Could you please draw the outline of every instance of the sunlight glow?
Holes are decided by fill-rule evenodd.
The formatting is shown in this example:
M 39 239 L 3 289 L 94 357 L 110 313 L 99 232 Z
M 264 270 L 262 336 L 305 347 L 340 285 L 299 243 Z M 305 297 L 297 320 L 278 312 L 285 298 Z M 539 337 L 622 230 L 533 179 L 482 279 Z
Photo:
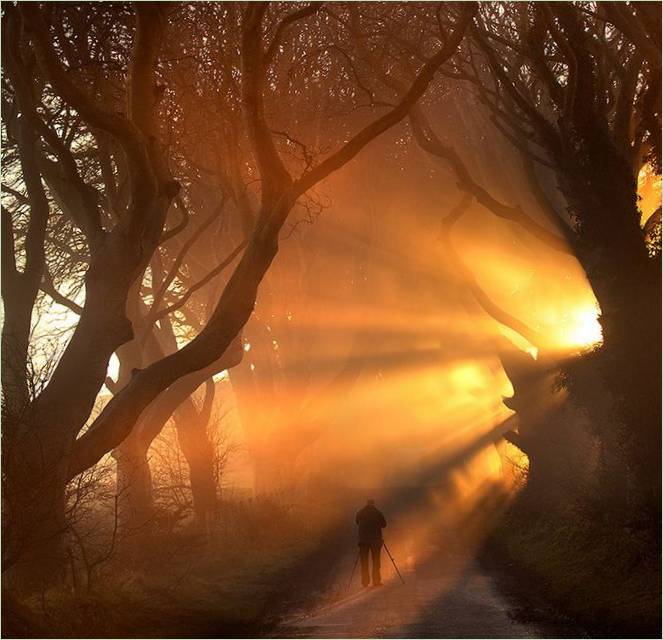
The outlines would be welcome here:
M 655 173 L 650 164 L 646 164 L 641 169 L 638 176 L 638 195 L 640 199 L 638 205 L 641 212 L 641 224 L 644 225 L 651 216 L 661 205 L 661 176 Z
M 571 321 L 567 323 L 566 336 L 568 340 L 569 346 L 585 347 L 586 348 L 601 343 L 603 338 L 601 325 L 598 320 L 598 310 L 594 307 L 585 307 L 571 313 Z

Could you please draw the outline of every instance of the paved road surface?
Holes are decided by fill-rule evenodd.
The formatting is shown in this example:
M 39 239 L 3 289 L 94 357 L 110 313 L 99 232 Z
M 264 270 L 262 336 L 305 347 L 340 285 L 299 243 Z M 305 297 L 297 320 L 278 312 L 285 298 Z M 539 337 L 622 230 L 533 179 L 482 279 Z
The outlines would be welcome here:
M 424 559 L 418 561 L 406 556 L 396 559 L 407 584 L 401 584 L 391 567 L 384 565 L 385 586 L 377 588 L 362 589 L 356 573 L 351 589 L 345 590 L 353 559 L 349 557 L 342 562 L 346 579 L 339 575 L 336 593 L 307 612 L 300 612 L 284 622 L 274 637 L 320 638 L 546 638 L 545 632 L 534 625 L 518 622 L 512 617 L 513 605 L 498 589 L 493 577 L 487 574 L 470 555 L 459 553 L 445 553 L 432 546 Z M 388 557 L 383 560 L 390 566 Z

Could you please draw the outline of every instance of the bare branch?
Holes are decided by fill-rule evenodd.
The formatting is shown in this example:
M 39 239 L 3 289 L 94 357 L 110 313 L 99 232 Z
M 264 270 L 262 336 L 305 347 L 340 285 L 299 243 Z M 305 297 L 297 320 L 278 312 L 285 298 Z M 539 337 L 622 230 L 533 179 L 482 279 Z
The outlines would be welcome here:
M 210 225 L 217 219 L 223 208 L 225 200 L 225 197 L 209 216 L 200 224 L 183 245 L 178 254 L 173 261 L 168 272 L 160 284 L 158 289 L 154 294 L 154 299 L 149 313 L 145 321 L 145 332 L 142 337 L 144 339 L 151 326 L 158 318 L 163 316 L 158 314 L 159 307 L 170 285 L 178 274 L 179 269 L 187 254 L 196 242 Z M 184 210 L 184 203 L 180 200 L 179 204 Z
M 543 343 L 542 336 L 520 320 L 506 311 L 492 300 L 481 287 L 473 274 L 466 266 L 454 248 L 451 239 L 451 228 L 460 218 L 470 205 L 471 201 L 469 194 L 464 194 L 459 203 L 443 221 L 440 237 L 444 250 L 444 257 L 450 260 L 453 267 L 463 283 L 469 290 L 483 311 L 499 323 L 521 335 L 533 345 L 540 348 Z
M 86 121 L 92 125 L 113 135 L 130 149 L 133 154 L 137 151 L 135 144 L 136 138 L 135 131 L 126 119 L 118 115 L 102 109 L 91 97 L 86 94 L 72 81 L 54 49 L 48 29 L 43 19 L 41 10 L 36 6 L 19 5 L 22 17 L 31 36 L 38 61 L 46 76 L 58 94 L 76 109 Z
M 424 93 L 440 66 L 450 58 L 460 43 L 478 7 L 474 2 L 463 4 L 460 17 L 453 31 L 439 51 L 430 58 L 422 67 L 411 85 L 398 104 L 386 114 L 374 121 L 359 132 L 341 148 L 301 177 L 293 187 L 294 194 L 298 197 L 329 174 L 337 170 L 357 155 L 365 146 L 379 135 L 403 119 L 409 112 L 418 100 Z
M 441 142 L 425 119 L 420 110 L 413 109 L 410 120 L 415 137 L 423 149 L 436 156 L 442 158 L 450 165 L 457 177 L 459 188 L 472 194 L 480 204 L 497 216 L 516 223 L 549 247 L 561 253 L 570 254 L 567 243 L 555 233 L 551 232 L 525 213 L 519 205 L 507 205 L 497 200 L 488 192 L 474 181 L 465 165 L 452 147 L 446 146 Z
M 181 233 L 188 225 L 190 220 L 190 217 L 188 209 L 179 195 L 175 200 L 175 202 L 177 209 L 181 214 L 181 221 L 171 229 L 165 231 L 161 236 L 159 244 L 163 245 L 169 240 Z
M 177 302 L 163 309 L 157 311 L 152 318 L 153 323 L 158 320 L 183 307 L 192 295 L 221 273 L 224 269 L 232 263 L 232 262 L 246 246 L 247 242 L 242 242 L 220 263 L 205 276 L 200 280 L 187 288 L 187 290 Z
M 244 15 L 242 31 L 242 99 L 248 133 L 252 145 L 262 181 L 262 201 L 264 206 L 272 202 L 278 194 L 291 184 L 291 178 L 274 144 L 269 127 L 265 119 L 263 90 L 265 69 L 262 46 L 263 35 L 262 19 L 267 7 L 264 3 L 248 3 Z
M 66 307 L 78 315 L 80 315 L 83 311 L 82 307 L 59 292 L 56 288 L 49 273 L 45 269 L 43 279 L 40 288 L 43 292 L 50 296 L 56 303 Z
M 269 66 L 272 62 L 279 46 L 282 42 L 283 36 L 286 30 L 296 22 L 314 14 L 324 7 L 324 2 L 312 2 L 306 6 L 285 16 L 279 23 L 276 29 L 273 37 L 264 55 L 264 66 Z

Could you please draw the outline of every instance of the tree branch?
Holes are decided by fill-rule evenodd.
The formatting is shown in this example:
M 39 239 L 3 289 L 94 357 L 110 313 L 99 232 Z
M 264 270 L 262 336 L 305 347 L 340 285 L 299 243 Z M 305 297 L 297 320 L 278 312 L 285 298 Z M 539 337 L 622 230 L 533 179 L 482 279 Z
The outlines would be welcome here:
M 285 16 L 278 24 L 271 42 L 265 52 L 263 60 L 266 68 L 272 63 L 277 49 L 282 41 L 282 37 L 285 31 L 296 22 L 316 13 L 318 11 L 323 8 L 325 2 L 312 2 L 306 6 Z
M 181 214 L 181 220 L 171 229 L 165 231 L 161 236 L 159 244 L 162 245 L 183 231 L 188 226 L 190 219 L 189 212 L 180 195 L 175 200 L 176 208 Z
M 244 352 L 241 337 L 238 336 L 221 357 L 204 368 L 180 377 L 149 405 L 141 419 L 143 427 L 137 435 L 145 447 L 149 446 L 178 406 L 183 402 L 205 381 L 221 371 L 232 368 L 241 362 Z M 97 451 L 106 452 L 120 445 L 124 438 L 117 433 L 111 433 L 110 430 L 96 428 L 94 422 L 92 427 L 76 441 L 72 454 L 69 472 L 70 479 L 83 472 L 96 462 Z M 111 402 L 121 395 L 120 391 Z
M 149 312 L 145 320 L 145 328 L 144 338 L 154 322 L 164 315 L 159 315 L 159 307 L 170 285 L 176 277 L 180 267 L 187 253 L 205 231 L 218 217 L 224 207 L 225 197 L 209 216 L 200 224 L 183 245 L 174 260 L 168 272 L 160 284 L 157 290 L 154 294 L 154 299 Z M 180 206 L 184 207 L 183 201 L 179 200 Z M 228 259 L 223 262 L 229 264 Z
M 412 84 L 396 106 L 387 113 L 362 129 L 348 143 L 302 176 L 293 186 L 293 191 L 296 197 L 304 193 L 321 180 L 354 158 L 365 146 L 379 135 L 403 119 L 409 112 L 418 100 L 425 92 L 440 66 L 449 59 L 456 50 L 477 9 L 476 2 L 462 3 L 461 15 L 453 31 L 439 51 L 426 61 L 420 70 Z
M 466 266 L 456 251 L 451 240 L 451 228 L 460 218 L 470 205 L 472 197 L 466 192 L 460 202 L 442 222 L 440 238 L 444 248 L 444 256 L 450 260 L 453 268 L 484 312 L 496 321 L 506 327 L 519 334 L 535 346 L 540 349 L 544 341 L 542 336 L 523 322 L 503 309 L 490 298 L 479 284 L 474 275 Z
M 602 11 L 606 19 L 616 27 L 634 44 L 644 53 L 647 58 L 660 72 L 661 64 L 661 48 L 659 43 L 654 42 L 647 31 L 634 14 L 629 12 L 629 7 L 623 2 L 606 1 L 598 4 L 598 8 Z M 656 11 L 660 12 L 657 7 Z
M 248 134 L 252 145 L 262 182 L 262 196 L 263 208 L 274 200 L 278 194 L 291 184 L 292 180 L 274 144 L 265 116 L 263 91 L 265 67 L 263 56 L 263 39 L 262 20 L 267 7 L 266 3 L 247 3 L 242 26 L 242 100 Z
M 48 28 L 43 20 L 42 11 L 36 6 L 19 5 L 19 9 L 32 40 L 37 59 L 48 80 L 59 95 L 80 113 L 83 118 L 93 126 L 106 131 L 128 146 L 127 151 L 136 152 L 135 143 L 136 133 L 126 119 L 103 109 L 71 80 L 53 47 Z
M 514 222 L 552 249 L 561 253 L 569 254 L 570 250 L 564 239 L 553 233 L 528 216 L 519 205 L 511 206 L 500 202 L 474 181 L 465 165 L 453 148 L 443 144 L 433 131 L 420 110 L 413 108 L 410 118 L 413 132 L 418 143 L 423 149 L 435 156 L 444 159 L 451 167 L 457 177 L 459 188 L 472 194 L 480 204 L 497 216 Z
M 184 306 L 191 296 L 223 271 L 239 254 L 247 245 L 246 241 L 241 243 L 236 247 L 231 252 L 224 260 L 197 282 L 190 286 L 177 302 L 163 309 L 157 311 L 152 318 L 152 322 L 155 322 L 179 309 Z
M 40 287 L 42 291 L 48 295 L 57 303 L 66 307 L 79 316 L 83 311 L 82 307 L 59 292 L 56 288 L 48 271 L 45 268 L 43 280 Z

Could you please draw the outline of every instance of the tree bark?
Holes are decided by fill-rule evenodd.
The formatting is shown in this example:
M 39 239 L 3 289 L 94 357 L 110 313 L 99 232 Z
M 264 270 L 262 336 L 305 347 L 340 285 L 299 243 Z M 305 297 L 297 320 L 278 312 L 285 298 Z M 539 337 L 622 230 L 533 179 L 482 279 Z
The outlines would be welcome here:
M 214 383 L 210 380 L 208 384 L 206 399 L 202 409 L 198 412 L 190 397 L 175 410 L 174 417 L 179 444 L 189 467 L 189 478 L 193 500 L 194 518 L 195 528 L 199 533 L 209 535 L 217 509 L 217 479 L 215 473 L 215 451 L 208 431 L 211 414 L 211 405 L 214 396 L 213 389 Z
M 553 390 L 553 380 L 558 371 L 558 365 L 543 358 L 536 360 L 514 348 L 507 348 L 499 354 L 504 370 L 514 389 L 514 396 L 504 399 L 504 405 L 515 411 L 518 427 L 517 432 L 509 431 L 503 436 L 528 456 L 529 463 L 525 498 L 538 509 L 544 504 L 548 507 L 568 503 L 571 495 L 578 495 L 589 474 L 593 471 L 590 466 L 590 435 L 581 428 L 574 419 L 563 392 Z
M 180 186 L 171 178 L 157 144 L 152 119 L 155 103 L 153 91 L 157 49 L 164 27 L 159 6 L 137 7 L 138 25 L 131 63 L 132 86 L 129 97 L 129 117 L 103 110 L 73 82 L 54 50 L 51 35 L 39 9 L 14 8 L 9 12 L 12 20 L 22 19 L 24 29 L 14 29 L 13 34 L 28 34 L 41 70 L 55 92 L 91 126 L 111 133 L 121 144 L 128 160 L 132 198 L 125 217 L 110 233 L 102 232 L 96 202 L 83 196 L 78 223 L 86 234 L 92 256 L 85 280 L 86 299 L 76 329 L 46 386 L 36 398 L 25 398 L 19 412 L 17 401 L 5 408 L 8 439 L 3 438 L 3 476 L 7 498 L 5 517 L 10 521 L 12 532 L 8 545 L 17 575 L 35 573 L 43 583 L 54 578 L 61 570 L 63 535 L 66 528 L 65 503 L 72 448 L 76 437 L 88 418 L 105 377 L 109 359 L 119 346 L 133 337 L 125 309 L 128 292 L 157 245 L 170 203 Z M 58 135 L 50 136 L 28 95 L 33 88 L 24 86 L 27 76 L 13 76 L 13 88 L 20 97 L 20 131 L 28 136 L 21 157 L 24 178 L 31 201 L 31 228 L 26 239 L 27 267 L 25 274 L 10 274 L 23 280 L 27 291 L 37 291 L 42 279 L 45 228 L 48 211 L 36 152 L 39 136 L 46 136 L 78 189 L 86 186 Z M 21 368 L 3 359 L 16 372 L 26 371 L 25 340 L 18 331 L 18 322 L 29 326 L 30 312 L 11 313 L 11 321 L 3 335 L 3 349 L 23 359 Z M 23 305 L 26 296 L 10 296 Z M 20 55 L 20 46 L 12 47 L 12 55 Z M 3 234 L 4 249 L 8 235 Z
M 147 456 L 147 449 L 143 447 L 134 438 L 114 450 L 112 454 L 116 461 L 116 489 L 118 497 L 118 524 L 120 530 L 129 543 L 150 532 L 154 520 L 151 472 Z
M 136 3 L 137 21 L 130 64 L 126 111 L 108 111 L 77 86 L 55 50 L 51 34 L 39 8 L 18 7 L 42 74 L 64 103 L 76 111 L 88 127 L 110 133 L 125 153 L 131 193 L 127 210 L 112 231 L 90 240 L 92 258 L 86 278 L 86 301 L 76 330 L 45 389 L 30 406 L 30 421 L 21 428 L 36 456 L 47 454 L 27 466 L 44 477 L 45 492 L 36 495 L 39 513 L 32 519 L 35 523 L 43 516 L 54 537 L 63 512 L 65 481 L 95 464 L 129 435 L 143 412 L 165 390 L 184 377 L 211 366 L 227 351 L 252 312 L 259 284 L 277 252 L 279 232 L 297 199 L 321 180 L 350 161 L 372 140 L 402 120 L 427 88 L 441 64 L 454 53 L 477 8 L 474 3 L 466 3 L 453 30 L 438 51 L 426 61 L 402 101 L 363 128 L 339 149 L 293 182 L 274 147 L 261 103 L 266 82 L 262 45 L 264 5 L 253 5 L 246 8 L 242 44 L 242 93 L 248 133 L 256 158 L 263 190 L 262 210 L 253 234 L 206 327 L 185 347 L 137 372 L 123 389 L 112 399 L 83 435 L 75 439 L 88 419 L 98 392 L 105 380 L 108 360 L 118 347 L 133 337 L 125 308 L 129 290 L 148 263 L 160 239 L 169 206 L 180 188 L 169 173 L 167 159 L 160 148 L 155 118 L 159 92 L 155 83 L 158 47 L 164 36 L 165 13 L 160 3 Z M 14 468 L 6 476 L 13 485 L 8 495 L 24 496 L 21 472 Z M 90 210 L 85 213 L 97 227 L 99 211 Z M 24 498 L 16 499 L 29 514 L 32 508 Z M 36 550 L 29 559 L 36 568 L 39 555 Z
M 560 159 L 561 187 L 573 210 L 577 211 L 580 222 L 579 229 L 578 255 L 600 306 L 600 321 L 603 331 L 603 345 L 598 363 L 602 377 L 612 398 L 615 415 L 620 424 L 618 441 L 625 454 L 632 487 L 632 499 L 636 508 L 651 509 L 655 520 L 660 513 L 661 437 L 661 411 L 660 400 L 661 378 L 661 339 L 660 328 L 661 306 L 661 284 L 660 261 L 649 257 L 640 224 L 636 198 L 636 186 L 629 166 L 599 131 L 587 138 L 586 159 L 568 158 Z
M 9 582 L 22 590 L 33 591 L 63 579 L 64 554 L 63 537 L 67 527 L 65 515 L 66 455 L 67 446 L 58 430 L 41 424 L 39 429 L 24 429 L 25 425 L 4 425 L 9 428 L 3 440 L 3 571 Z

